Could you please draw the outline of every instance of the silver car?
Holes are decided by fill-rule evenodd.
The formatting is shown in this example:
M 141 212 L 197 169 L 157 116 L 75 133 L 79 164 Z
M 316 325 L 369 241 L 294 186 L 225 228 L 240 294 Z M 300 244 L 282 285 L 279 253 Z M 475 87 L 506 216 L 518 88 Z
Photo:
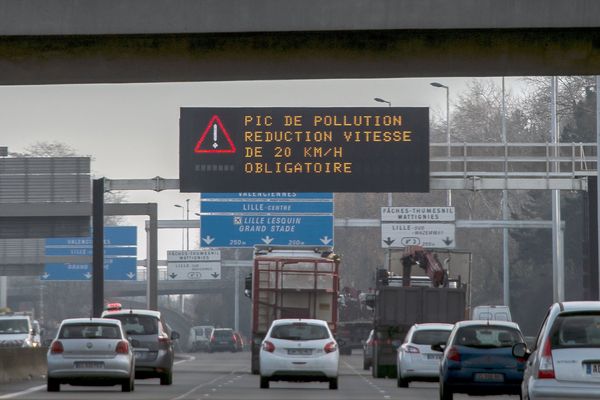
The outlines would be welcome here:
M 128 309 L 112 308 L 102 313 L 102 317 L 120 320 L 124 330 L 134 349 L 135 359 L 135 378 L 160 378 L 160 385 L 171 385 L 173 381 L 174 350 L 173 341 L 179 338 L 178 332 L 171 331 L 163 319 L 159 311 L 140 309 Z
M 62 321 L 56 337 L 52 342 L 47 354 L 47 391 L 52 392 L 59 392 L 61 384 L 102 386 L 121 385 L 122 392 L 129 392 L 134 390 L 134 381 L 135 361 L 131 347 L 124 333 L 120 322 L 116 320 L 93 318 L 76 318 Z
M 522 395 L 524 399 L 591 399 L 600 397 L 600 302 L 563 302 L 552 305 L 546 316 L 539 333 L 534 347 L 530 352 L 524 343 L 513 345 L 513 355 L 527 359 L 522 388 Z

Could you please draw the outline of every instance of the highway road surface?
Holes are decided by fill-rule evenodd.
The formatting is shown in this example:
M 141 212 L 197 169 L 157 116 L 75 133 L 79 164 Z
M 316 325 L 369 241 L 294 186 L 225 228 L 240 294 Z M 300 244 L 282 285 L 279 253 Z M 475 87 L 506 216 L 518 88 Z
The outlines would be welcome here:
M 104 387 L 76 387 L 62 384 L 60 393 L 47 393 L 45 380 L 37 379 L 23 382 L 0 385 L 0 399 L 64 399 L 91 400 L 95 399 L 166 400 L 327 400 L 339 399 L 350 400 L 380 400 L 395 399 L 410 400 L 439 398 L 437 383 L 411 383 L 410 388 L 397 388 L 395 379 L 374 379 L 369 372 L 362 369 L 362 354 L 356 351 L 352 356 L 340 356 L 340 367 L 339 390 L 329 390 L 327 383 L 305 383 L 271 382 L 271 389 L 259 389 L 259 377 L 250 373 L 250 353 L 197 353 L 181 355 L 176 363 L 173 386 L 160 386 L 158 379 L 136 380 L 135 392 L 129 393 L 121 393 L 120 386 Z M 487 396 L 485 400 L 510 399 L 518 399 L 518 396 Z M 477 399 L 464 395 L 455 395 L 455 399 Z

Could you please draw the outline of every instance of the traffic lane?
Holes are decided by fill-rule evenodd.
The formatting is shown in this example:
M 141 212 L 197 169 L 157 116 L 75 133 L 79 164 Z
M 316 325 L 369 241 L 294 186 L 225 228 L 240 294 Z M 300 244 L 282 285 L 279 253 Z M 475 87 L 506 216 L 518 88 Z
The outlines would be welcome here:
M 345 364 L 346 368 L 362 378 L 365 384 L 370 386 L 382 395 L 377 399 L 406 399 L 411 400 L 422 399 L 435 400 L 439 399 L 439 384 L 430 382 L 411 382 L 408 388 L 398 388 L 395 379 L 387 379 L 373 378 L 370 370 L 366 371 L 362 369 L 363 356 L 361 351 L 355 350 L 351 356 L 344 356 L 340 357 L 341 365 Z M 479 398 L 487 400 L 510 400 L 519 399 L 519 396 L 511 396 L 507 395 L 497 396 L 469 396 L 465 394 L 454 394 L 454 400 L 471 400 Z M 341 368 L 339 372 L 344 373 L 344 369 Z
M 45 380 L 26 383 L 22 382 L 13 384 L 1 385 L 3 394 L 0 399 L 24 399 L 28 400 L 69 399 L 105 399 L 110 398 L 116 400 L 120 399 L 141 400 L 172 400 L 197 399 L 196 394 L 207 386 L 213 387 L 227 381 L 237 373 L 249 373 L 250 359 L 249 355 L 240 354 L 237 358 L 234 354 L 226 355 L 217 353 L 217 357 L 207 357 L 203 356 L 199 360 L 195 354 L 193 358 L 177 361 L 174 370 L 173 386 L 161 386 L 158 379 L 136 379 L 135 384 L 135 391 L 130 393 L 122 393 L 120 386 L 79 386 L 61 385 L 61 391 L 50 393 L 46 391 Z
M 107 387 L 75 387 L 62 384 L 60 393 L 47 393 L 45 387 L 45 381 L 31 381 L 28 386 L 23 383 L 8 385 L 12 390 L 2 385 L 3 392 L 15 392 L 30 389 L 37 391 L 25 392 L 7 398 L 39 400 L 46 399 L 107 399 L 155 400 L 193 400 L 200 399 L 233 400 L 314 400 L 346 399 L 355 400 L 384 400 L 401 398 L 406 400 L 429 399 L 439 399 L 438 384 L 415 382 L 408 388 L 397 388 L 395 379 L 374 379 L 369 372 L 362 369 L 362 356 L 358 354 L 340 357 L 339 390 L 329 390 L 327 383 L 271 382 L 271 389 L 259 389 L 259 376 L 250 374 L 250 353 L 194 353 L 194 359 L 178 361 L 174 373 L 174 383 L 170 386 L 161 386 L 158 379 L 136 380 L 136 390 L 131 393 L 122 393 L 119 386 Z M 487 400 L 504 399 L 515 399 L 519 396 L 496 396 L 484 398 Z M 455 399 L 474 399 L 465 395 L 456 395 Z

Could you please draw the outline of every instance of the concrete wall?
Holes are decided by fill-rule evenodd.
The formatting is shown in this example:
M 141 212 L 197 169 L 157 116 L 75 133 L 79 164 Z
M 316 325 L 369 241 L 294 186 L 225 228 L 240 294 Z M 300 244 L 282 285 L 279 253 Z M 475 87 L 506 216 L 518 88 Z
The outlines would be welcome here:
M 46 356 L 47 348 L 0 348 L 0 384 L 9 382 L 13 382 L 46 375 L 47 371 L 47 363 Z
M 435 29 L 478 29 L 583 28 L 600 27 L 600 3 L 596 0 L 350 0 L 87 0 L 0 0 L 0 35 L 90 35 L 113 34 L 164 34 L 185 33 L 319 31 L 346 30 Z

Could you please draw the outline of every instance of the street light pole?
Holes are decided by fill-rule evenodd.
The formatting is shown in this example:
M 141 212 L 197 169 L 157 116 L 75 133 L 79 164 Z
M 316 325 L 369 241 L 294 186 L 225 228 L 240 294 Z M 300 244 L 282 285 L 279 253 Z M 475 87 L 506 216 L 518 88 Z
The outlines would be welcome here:
M 446 89 L 446 123 L 447 121 L 446 132 L 447 156 L 448 157 L 447 166 L 447 171 L 450 171 L 451 167 L 450 156 L 451 158 L 451 150 L 450 127 L 450 123 L 449 100 L 449 87 L 438 82 L 433 82 L 429 84 L 434 87 L 442 88 Z M 452 205 L 452 198 L 451 189 L 447 189 L 447 197 L 446 202 L 449 207 Z
M 386 103 L 391 108 L 392 105 L 391 102 L 381 98 L 377 97 L 373 100 L 382 103 Z M 390 192 L 388 192 L 387 204 L 389 208 L 390 207 L 392 206 L 392 193 Z
M 181 208 L 182 210 L 182 220 L 184 220 L 185 215 L 184 217 L 185 210 L 184 206 L 177 204 L 175 204 L 174 207 Z M 182 233 L 181 246 L 182 250 L 184 250 L 184 237 L 185 233 L 182 229 Z

